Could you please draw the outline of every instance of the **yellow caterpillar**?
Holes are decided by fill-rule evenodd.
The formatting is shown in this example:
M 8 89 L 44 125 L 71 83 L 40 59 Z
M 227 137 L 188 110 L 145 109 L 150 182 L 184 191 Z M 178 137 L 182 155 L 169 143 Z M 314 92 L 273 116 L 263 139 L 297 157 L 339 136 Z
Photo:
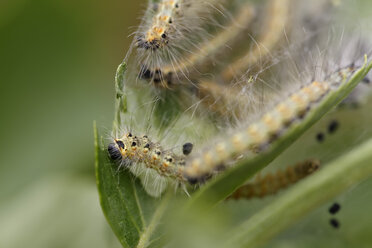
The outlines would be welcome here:
M 199 151 L 186 159 L 186 167 L 184 171 L 184 176 L 192 183 L 202 182 L 214 172 L 220 170 L 235 161 L 238 156 L 248 154 L 254 150 L 261 150 L 266 148 L 269 144 L 282 135 L 294 123 L 299 121 L 306 116 L 310 109 L 319 102 L 330 92 L 336 89 L 348 78 L 352 75 L 355 70 L 353 67 L 347 67 L 336 72 L 328 76 L 326 80 L 322 82 L 315 81 L 300 88 L 298 91 L 294 92 L 266 112 L 261 114 L 258 120 L 247 124 L 243 123 L 241 127 L 235 129 L 225 137 L 216 140 L 207 145 Z

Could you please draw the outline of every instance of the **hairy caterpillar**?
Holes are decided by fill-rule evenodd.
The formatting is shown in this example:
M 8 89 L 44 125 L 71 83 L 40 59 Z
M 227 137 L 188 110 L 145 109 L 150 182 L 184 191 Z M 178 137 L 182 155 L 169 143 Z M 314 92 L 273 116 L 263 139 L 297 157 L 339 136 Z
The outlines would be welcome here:
M 194 144 L 203 139 L 214 134 L 215 130 L 210 127 L 202 132 L 192 126 L 197 125 L 201 128 L 205 128 L 204 123 L 193 117 L 193 112 L 185 112 L 170 123 L 159 122 L 154 116 L 154 110 L 159 101 L 155 99 L 150 95 L 142 94 L 140 101 L 134 94 L 128 95 L 128 102 L 137 104 L 129 104 L 126 113 L 122 113 L 120 128 L 112 132 L 106 144 L 109 157 L 118 165 L 118 172 L 122 169 L 130 171 L 134 176 L 138 177 L 148 194 L 157 198 L 167 187 L 181 188 L 187 193 L 185 181 L 187 181 L 183 176 L 183 171 L 186 157 L 191 153 L 194 148 Z M 164 118 L 169 118 L 166 112 L 160 120 Z
M 330 92 L 336 89 L 348 78 L 352 75 L 356 68 L 352 67 L 346 67 L 328 76 L 327 81 L 321 82 L 315 81 L 301 88 L 297 91 L 289 95 L 287 99 L 279 103 L 262 115 L 259 120 L 237 130 L 228 135 L 226 139 L 208 144 L 206 148 L 202 148 L 194 155 L 187 156 L 190 152 L 190 145 L 184 146 L 183 154 L 177 154 L 169 150 L 164 150 L 159 143 L 153 142 L 146 136 L 136 136 L 129 132 L 123 136 L 114 138 L 114 142 L 108 146 L 108 150 L 110 157 L 120 163 L 121 166 L 129 167 L 132 173 L 143 178 L 145 186 L 148 180 L 149 174 L 154 173 L 159 176 L 157 182 L 153 185 L 154 191 L 152 194 L 156 196 L 164 190 L 168 183 L 172 183 L 177 186 L 181 185 L 186 191 L 185 181 L 193 184 L 199 182 L 203 182 L 216 172 L 233 162 L 240 155 L 245 154 L 249 151 L 253 152 L 258 149 L 263 149 L 281 135 L 296 122 L 301 121 L 312 107 L 320 101 Z
M 129 168 L 133 174 L 141 178 L 144 185 L 149 185 L 147 190 L 158 196 L 169 183 L 179 186 L 186 187 L 185 182 L 193 183 L 203 182 L 217 172 L 231 165 L 241 157 L 264 149 L 294 125 L 306 117 L 310 110 L 335 90 L 348 78 L 352 75 L 356 68 L 350 65 L 341 69 L 331 69 L 332 74 L 322 63 L 311 64 L 311 68 L 303 69 L 302 65 L 304 53 L 297 53 L 293 57 L 290 50 L 288 57 L 294 65 L 291 69 L 295 68 L 295 76 L 291 75 L 292 71 L 284 75 L 283 71 L 271 70 L 259 77 L 246 74 L 248 79 L 237 83 L 227 83 L 222 79 L 221 70 L 212 75 L 214 80 L 207 81 L 197 77 L 198 83 L 197 92 L 203 100 L 210 95 L 217 95 L 206 104 L 222 113 L 229 115 L 229 122 L 223 118 L 212 120 L 218 123 L 220 130 L 224 135 L 219 139 L 205 142 L 207 139 L 200 138 L 197 142 L 206 144 L 202 148 L 196 147 L 196 152 L 186 157 L 186 153 L 182 154 L 173 152 L 173 149 L 164 149 L 161 143 L 168 147 L 172 147 L 167 143 L 162 142 L 162 134 L 156 143 L 147 137 L 155 138 L 153 135 L 133 136 L 128 132 L 124 135 L 116 135 L 108 148 L 111 158 L 118 161 L 122 167 Z M 170 64 L 174 65 L 171 69 L 176 70 L 179 62 L 184 64 L 179 68 L 193 67 L 199 63 L 205 65 L 203 56 L 198 55 L 190 56 L 190 65 L 179 59 L 190 52 L 195 54 L 204 43 L 191 37 L 183 36 L 180 43 L 174 43 L 169 35 L 176 31 L 175 26 L 180 18 L 198 17 L 201 12 L 185 14 L 191 6 L 196 7 L 211 1 L 183 1 L 160 1 L 153 11 L 152 18 L 146 19 L 142 29 L 137 34 L 137 38 L 133 46 L 137 46 L 138 63 L 134 65 L 142 68 L 143 77 L 161 82 L 165 80 L 167 85 L 169 77 L 165 78 L 166 67 Z M 260 95 L 252 88 L 263 85 L 271 88 L 272 92 L 263 90 L 264 94 Z M 316 45 L 302 48 L 312 50 L 319 49 L 322 58 L 327 57 L 326 52 Z M 217 45 L 209 47 L 205 50 L 207 54 L 214 54 Z M 252 122 L 252 117 L 249 108 L 256 108 L 257 118 Z M 310 70 L 314 72 L 310 79 L 303 76 L 305 70 Z M 258 104 L 264 105 L 262 109 L 251 103 L 253 99 Z M 173 11 L 183 6 L 182 15 Z M 286 11 L 278 11 L 279 17 L 285 16 Z M 175 3 L 192 3 L 192 5 L 180 5 L 176 7 Z M 269 3 L 278 3 L 289 0 L 273 0 Z M 196 45 L 197 49 L 189 49 L 189 43 Z M 166 114 L 161 117 L 161 121 L 165 120 L 170 116 Z M 320 78 L 317 73 L 318 67 L 322 68 Z M 297 82 L 289 86 L 288 81 L 293 81 L 293 77 Z M 230 133 L 225 130 L 232 125 L 233 129 Z M 280 36 L 276 33 L 271 39 L 275 40 Z M 274 16 L 270 23 L 276 25 Z M 222 61 L 223 65 L 228 65 L 229 61 Z M 191 95 L 195 92 L 187 91 L 186 95 Z M 335 59 L 337 64 L 342 64 L 340 60 Z M 172 49 L 173 46 L 186 46 Z M 143 91 L 138 98 L 143 98 Z M 137 134 L 142 132 L 136 128 Z M 190 70 L 187 69 L 186 79 Z M 177 133 L 176 129 L 169 132 Z M 269 77 L 271 72 L 275 77 Z M 281 95 L 279 100 L 275 95 Z M 275 101 L 279 104 L 272 106 Z M 200 102 L 193 102 L 195 106 Z M 302 82 L 307 83 L 301 87 Z M 133 104 L 138 106 L 138 101 Z M 154 177 L 155 183 L 151 182 Z M 136 110 L 140 116 L 140 111 Z
M 184 175 L 188 179 L 190 183 L 202 182 L 214 171 L 220 170 L 226 166 L 238 156 L 246 153 L 255 149 L 263 149 L 281 135 L 292 125 L 306 116 L 310 109 L 319 102 L 329 93 L 337 89 L 346 79 L 351 77 L 356 68 L 352 67 L 346 67 L 330 75 L 322 82 L 314 81 L 309 84 L 304 86 L 297 91 L 291 94 L 268 111 L 262 114 L 258 120 L 252 123 L 246 124 L 239 128 L 233 131 L 224 139 L 218 140 L 209 145 L 196 154 L 187 159 Z
M 201 76 L 203 72 L 211 72 L 212 67 L 209 65 L 211 61 L 218 53 L 223 54 L 225 58 L 227 53 L 234 57 L 234 48 L 242 43 L 239 39 L 246 40 L 244 43 L 254 43 L 256 47 L 252 52 L 250 47 L 246 48 L 249 52 L 241 58 L 237 59 L 224 70 L 221 72 L 223 83 L 229 83 L 232 78 L 232 74 L 226 78 L 227 71 L 234 71 L 234 75 L 237 75 L 238 66 L 241 73 L 246 70 L 251 65 L 260 60 L 268 54 L 284 34 L 284 28 L 289 17 L 289 9 L 292 5 L 292 0 L 270 0 L 264 2 L 267 6 L 262 10 L 260 16 L 266 16 L 269 18 L 259 18 L 259 20 L 255 20 L 255 25 L 260 25 L 261 19 L 264 19 L 264 29 L 259 40 L 255 41 L 253 37 L 249 34 L 247 29 L 251 23 L 255 15 L 255 11 L 249 2 L 243 4 L 237 12 L 234 20 L 227 26 L 211 38 L 192 47 L 184 56 L 174 56 L 174 60 L 170 60 L 168 63 L 159 62 L 157 67 L 152 64 L 143 64 L 140 73 L 140 77 L 153 82 L 156 86 L 171 87 L 173 85 L 185 83 L 186 85 L 198 83 L 199 79 L 194 76 Z M 219 64 L 223 66 L 224 62 L 220 60 L 215 60 L 214 65 Z M 156 61 L 166 61 L 161 58 Z M 247 47 L 245 44 L 241 47 Z M 229 47 L 229 50 L 224 48 Z M 253 40 L 253 42 L 248 41 Z
M 229 25 L 222 28 L 216 34 L 202 42 L 197 42 L 189 49 L 182 49 L 185 51 L 175 55 L 169 60 L 158 57 L 155 63 L 142 63 L 139 75 L 139 77 L 153 82 L 157 86 L 168 88 L 178 84 L 193 85 L 197 87 L 201 76 L 206 73 L 210 73 L 217 69 L 223 69 L 217 73 L 219 80 L 227 84 L 251 67 L 255 67 L 259 70 L 263 66 L 262 63 L 266 63 L 271 64 L 270 60 L 273 59 L 273 53 L 280 43 L 284 43 L 284 37 L 289 28 L 288 23 L 291 17 L 297 22 L 302 22 L 303 16 L 294 18 L 290 9 L 301 5 L 290 0 L 269 0 L 264 2 L 265 7 L 261 8 L 260 13 L 256 14 L 258 7 L 248 2 L 242 4 L 236 12 L 234 18 Z M 247 28 L 252 26 L 259 27 L 261 31 L 248 31 Z M 243 47 L 243 55 L 236 58 L 235 49 L 241 51 Z M 149 60 L 156 57 L 156 52 L 148 55 Z M 225 64 L 228 60 L 226 55 L 234 59 L 229 64 Z M 218 55 L 223 55 L 224 59 L 218 59 Z M 260 16 L 260 18 L 252 19 L 256 16 Z M 188 40 L 194 40 L 190 36 Z M 318 16 L 313 16 L 313 18 L 318 18 Z M 213 61 L 213 68 L 211 65 Z
M 177 66 L 179 58 L 190 53 L 197 45 L 201 40 L 205 39 L 206 27 L 210 23 L 219 24 L 213 17 L 214 12 L 219 12 L 223 7 L 225 0 L 204 0 L 200 1 L 192 0 L 162 0 L 157 3 L 150 3 L 145 15 L 142 23 L 139 28 L 135 33 L 134 43 L 131 46 L 136 48 L 136 67 L 140 68 L 139 76 L 143 78 L 148 78 L 149 70 L 156 73 L 158 69 L 168 65 Z M 127 55 L 131 53 L 131 48 Z
M 285 170 L 279 170 L 274 173 L 269 173 L 263 176 L 257 175 L 254 181 L 243 186 L 236 190 L 233 194 L 228 197 L 228 199 L 247 199 L 255 197 L 263 197 L 269 195 L 275 194 L 280 190 L 286 188 L 291 185 L 306 177 L 314 172 L 319 168 L 320 164 L 319 160 L 308 160 L 295 164 L 297 165 L 292 166 L 288 166 Z
M 187 33 L 191 33 L 197 27 L 188 27 L 186 23 L 182 22 L 190 21 L 197 22 L 197 18 L 201 15 L 206 12 L 206 8 L 212 5 L 219 0 L 205 0 L 201 1 L 189 0 L 161 0 L 159 3 L 150 4 L 150 10 L 152 13 L 151 18 L 145 22 L 143 26 L 136 36 L 136 47 L 141 48 L 155 50 L 163 48 L 169 45 L 173 46 L 175 42 L 185 37 Z
M 120 138 L 114 139 L 114 143 L 111 143 L 108 147 L 108 151 L 112 159 L 117 161 L 126 167 L 130 167 L 134 164 L 143 163 L 148 167 L 157 171 L 160 175 L 176 179 L 181 181 L 185 181 L 182 175 L 182 169 L 185 164 L 185 155 L 191 152 L 189 147 L 191 143 L 185 143 L 183 151 L 184 149 L 183 155 L 177 155 L 171 151 L 164 150 L 160 144 L 153 142 L 145 135 L 137 137 L 131 133 L 128 133 Z
M 260 81 L 256 78 L 251 78 L 240 83 L 244 87 L 230 88 L 230 93 L 220 88 L 218 94 L 227 93 L 226 101 L 222 103 L 226 113 L 231 113 L 235 106 L 229 100 L 239 101 L 243 112 L 252 106 L 244 106 L 255 92 L 251 90 L 249 85 L 255 85 L 266 84 L 270 87 L 276 86 L 276 81 L 285 82 L 286 84 L 272 92 L 268 91 L 262 101 L 268 101 L 262 109 L 257 109 L 257 118 L 252 121 L 243 114 L 234 122 L 227 122 L 237 127 L 230 132 L 226 131 L 226 126 L 220 126 L 223 136 L 215 140 L 201 137 L 197 140 L 195 152 L 189 156 L 187 156 L 163 149 L 160 143 L 148 141 L 142 136 L 137 136 L 135 141 L 125 136 L 115 135 L 114 144 L 109 146 L 111 157 L 120 160 L 121 165 L 130 169 L 132 173 L 140 177 L 144 185 L 148 185 L 153 181 L 152 186 L 147 186 L 149 190 L 153 187 L 152 195 L 159 195 L 169 183 L 177 187 L 181 185 L 186 191 L 186 182 L 193 184 L 203 182 L 216 173 L 233 164 L 241 156 L 246 156 L 264 149 L 282 135 L 295 124 L 302 121 L 312 108 L 337 89 L 359 68 L 353 65 L 336 69 L 333 61 L 321 60 L 325 56 L 331 56 L 333 54 L 322 52 L 319 58 L 310 53 L 309 57 L 317 62 L 309 65 L 303 61 L 305 67 L 301 69 L 299 62 L 295 68 L 297 75 L 294 79 L 291 71 L 287 72 L 291 77 L 282 74 L 280 79 L 275 73 L 275 81 L 268 83 L 270 81 Z M 152 150 L 159 147 L 160 155 L 152 152 L 146 155 L 150 146 Z M 335 58 L 341 64 L 354 59 Z M 143 117 L 137 103 L 135 112 Z M 357 57 L 355 50 L 349 48 L 348 52 Z M 281 95 L 275 101 L 275 94 L 278 94 L 278 89 Z M 113 151 L 119 151 L 116 156 L 112 156 Z M 178 133 L 172 127 L 169 132 Z M 290 55 L 290 64 L 294 61 Z M 158 142 L 163 138 L 160 134 Z M 200 143 L 206 143 L 201 148 Z M 140 133 L 136 127 L 136 134 Z M 272 69 L 274 73 L 279 70 Z M 215 84 L 211 83 L 210 89 Z M 288 78 L 293 82 L 287 82 Z M 129 153 L 122 149 L 128 149 Z M 303 87 L 301 81 L 305 82 Z M 148 136 L 154 138 L 153 134 Z M 291 67 L 286 67 L 288 71 Z M 166 114 L 163 118 L 168 118 Z M 151 157 L 156 159 L 151 161 Z M 278 104 L 273 105 L 274 101 Z
M 330 74 L 344 67 L 351 65 L 365 54 L 369 54 L 371 51 L 368 40 L 358 37 L 354 32 L 347 34 L 353 37 L 352 39 L 345 39 L 346 33 L 344 29 L 339 33 L 335 28 L 318 35 L 316 44 L 313 37 L 291 47 L 280 57 L 275 58 L 274 63 L 256 73 L 249 71 L 240 80 L 228 85 L 222 84 L 217 81 L 210 81 L 202 80 L 199 82 L 198 95 L 209 109 L 223 117 L 229 117 L 228 123 L 232 123 L 231 120 L 241 123 L 265 111 L 267 106 L 286 97 L 291 92 L 303 84 L 303 82 L 316 81 L 322 82 L 328 79 Z M 342 103 L 342 105 L 352 105 L 362 104 L 367 98 L 371 91 L 368 83 L 370 76 L 367 76 Z
M 227 51 L 233 59 L 232 64 L 227 60 L 219 60 L 213 63 L 222 65 L 218 71 L 219 66 L 214 65 L 214 70 L 211 71 L 205 70 L 211 58 L 225 46 L 228 40 L 236 40 L 242 35 L 240 31 L 244 31 L 244 23 L 249 24 L 252 17 L 257 8 L 253 10 L 250 3 L 242 3 L 239 11 L 234 11 L 237 15 L 231 25 L 219 31 L 209 39 L 204 42 L 196 42 L 194 48 L 189 49 L 185 49 L 181 56 L 173 56 L 171 60 L 163 59 L 156 59 L 162 66 L 155 67 L 149 66 L 145 63 L 140 62 L 140 78 L 144 78 L 159 86 L 170 88 L 176 84 L 182 84 L 188 86 L 189 91 L 177 91 L 173 96 L 180 101 L 185 101 L 181 105 L 186 109 L 196 102 L 194 96 L 200 97 L 202 105 L 214 112 L 225 116 L 234 104 L 239 107 L 247 101 L 252 102 L 260 102 L 261 101 L 252 91 L 250 99 L 245 98 L 228 104 L 221 103 L 221 99 L 229 101 L 235 98 L 228 92 L 241 91 L 238 86 L 234 91 L 228 86 L 224 88 L 224 84 L 232 85 L 231 78 L 224 80 L 224 72 L 236 62 L 245 60 L 252 62 L 251 65 L 255 67 L 256 75 L 260 74 L 265 70 L 260 63 L 256 63 L 251 61 L 261 61 L 267 54 L 267 68 L 276 63 L 272 51 L 284 36 L 284 30 L 289 18 L 289 9 L 295 5 L 291 0 L 270 0 L 263 3 L 261 16 L 268 16 L 268 18 L 261 17 L 255 24 L 256 25 L 263 23 L 266 29 L 255 33 L 259 34 L 258 45 L 252 50 L 250 45 L 247 52 L 247 45 L 235 44 L 240 49 L 245 49 L 243 59 L 240 56 L 239 59 L 234 58 L 234 46 L 230 48 L 233 51 Z M 204 80 L 205 72 L 211 72 L 208 76 L 212 75 L 214 80 Z M 240 112 L 247 112 L 233 110 L 232 113 L 240 115 Z M 149 53 L 149 58 L 158 56 L 154 53 Z M 185 37 L 185 42 L 192 40 L 192 37 Z M 246 70 L 249 63 L 241 67 L 242 70 Z M 156 94 L 161 98 L 169 97 L 162 94 Z M 234 76 L 242 76 L 235 72 Z M 236 22 L 243 24 L 236 26 Z M 231 96 L 224 96 L 227 92 Z M 253 78 L 258 77 L 252 74 Z M 248 88 L 243 84 L 243 88 Z M 156 54 L 159 50 L 160 49 L 156 49 Z M 253 43 L 257 44 L 255 40 Z
M 208 59 L 211 60 L 215 54 L 220 53 L 221 55 L 221 50 L 226 50 L 229 44 L 239 36 L 247 27 L 253 18 L 254 16 L 254 8 L 249 4 L 245 4 L 239 11 L 236 18 L 233 19 L 230 24 L 212 38 L 199 45 L 197 49 L 181 58 L 177 62 L 173 62 L 162 67 L 152 69 L 143 67 L 140 76 L 145 79 L 150 80 L 156 85 L 166 87 L 170 87 L 174 84 L 189 80 L 190 74 L 194 71 L 200 71 L 200 65 L 204 68 L 207 67 L 206 63 Z
M 185 157 L 191 153 L 193 147 L 192 143 L 185 143 L 182 147 L 182 154 L 178 154 L 170 150 L 165 150 L 159 143 L 151 141 L 147 135 L 137 136 L 129 132 L 120 137 L 113 139 L 114 142 L 109 144 L 107 149 L 110 157 L 122 167 L 129 168 L 133 174 L 141 178 L 144 186 L 147 189 L 148 193 L 156 197 L 160 195 L 168 184 L 174 184 L 175 187 L 182 186 L 185 191 L 187 192 L 184 184 L 186 180 L 183 175 L 183 171 L 185 164 Z M 149 181 L 153 180 L 152 185 L 149 186 Z

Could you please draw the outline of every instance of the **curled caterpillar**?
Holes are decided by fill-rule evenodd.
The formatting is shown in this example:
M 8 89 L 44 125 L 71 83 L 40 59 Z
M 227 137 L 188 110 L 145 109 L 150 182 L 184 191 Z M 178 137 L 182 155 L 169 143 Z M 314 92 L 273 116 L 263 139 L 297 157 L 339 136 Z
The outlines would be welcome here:
M 321 163 L 317 160 L 308 160 L 295 164 L 297 165 L 292 166 L 288 166 L 285 170 L 279 170 L 274 173 L 269 173 L 263 176 L 257 175 L 254 181 L 243 186 L 236 190 L 233 194 L 228 197 L 228 199 L 248 199 L 256 197 L 264 197 L 268 195 L 272 195 L 276 193 L 280 190 L 286 188 L 292 184 L 293 184 L 315 172 L 319 167 Z

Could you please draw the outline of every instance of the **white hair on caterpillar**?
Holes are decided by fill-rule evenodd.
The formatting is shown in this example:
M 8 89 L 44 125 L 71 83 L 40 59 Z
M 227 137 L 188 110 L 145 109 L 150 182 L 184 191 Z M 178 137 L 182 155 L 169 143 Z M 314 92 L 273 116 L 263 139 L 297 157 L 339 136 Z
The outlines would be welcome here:
M 246 74 L 239 80 L 224 86 L 222 93 L 232 91 L 226 98 L 239 101 L 224 102 L 223 111 L 228 113 L 228 118 L 221 118 L 215 126 L 204 117 L 208 114 L 205 109 L 194 115 L 185 113 L 180 114 L 175 123 L 164 128 L 160 125 L 153 123 L 153 107 L 159 99 L 149 100 L 149 96 L 144 96 L 147 92 L 143 91 L 140 97 L 132 97 L 129 89 L 129 106 L 133 108 L 125 116 L 122 125 L 122 131 L 113 135 L 108 148 L 111 158 L 119 161 L 119 167 L 126 167 L 135 175 L 140 178 L 147 192 L 154 196 L 159 196 L 169 184 L 173 185 L 177 188 L 180 184 L 186 191 L 186 181 L 192 183 L 203 182 L 215 174 L 234 164 L 242 156 L 254 156 L 257 151 L 265 149 L 296 122 L 301 122 L 310 109 L 314 109 L 326 96 L 334 91 L 361 66 L 360 60 L 365 53 L 370 54 L 369 47 L 366 49 L 361 46 L 365 39 L 346 30 L 331 27 L 316 31 L 316 36 L 297 43 L 288 40 L 288 48 L 278 56 L 270 54 L 274 62 L 252 75 Z M 195 145 L 194 150 L 189 156 L 181 153 L 181 145 L 190 142 Z M 145 56 L 152 56 L 151 52 L 159 51 L 160 47 L 146 48 L 149 54 Z M 150 58 L 157 64 L 161 59 L 155 56 Z M 141 57 L 134 66 L 139 67 L 143 61 Z M 145 54 L 146 47 L 142 44 L 143 53 L 140 57 Z M 161 31 L 153 29 L 160 35 Z M 169 118 L 166 114 L 161 118 Z M 211 133 L 204 133 L 207 129 Z M 188 37 L 183 37 L 188 42 Z M 198 102 L 193 104 L 198 107 Z M 220 130 L 215 130 L 216 125 Z
M 240 102 L 256 102 L 253 107 L 242 104 L 226 110 L 231 113 L 238 111 L 239 115 L 235 115 L 230 128 L 224 128 L 219 136 L 206 142 L 202 148 L 186 159 L 185 177 L 192 183 L 204 181 L 212 175 L 234 164 L 237 158 L 244 156 L 254 156 L 256 152 L 267 148 L 279 137 L 285 134 L 286 130 L 290 129 L 293 123 L 301 122 L 309 111 L 317 107 L 321 101 L 333 93 L 363 65 L 364 59 L 363 54 L 371 54 L 371 49 L 364 49 L 360 45 L 362 38 L 351 35 L 346 35 L 344 30 L 338 34 L 333 29 L 324 41 L 320 40 L 316 45 L 307 49 L 302 48 L 295 52 L 289 50 L 287 58 L 271 68 L 261 77 L 252 82 L 250 78 L 247 84 L 248 90 L 245 89 L 245 82 L 240 82 Z M 264 87 L 260 94 L 260 87 Z
M 194 117 L 192 109 L 177 116 L 170 124 L 165 125 L 157 123 L 154 117 L 154 109 L 159 100 L 148 100 L 144 94 L 141 105 L 132 94 L 128 100 L 130 103 L 128 112 L 122 115 L 122 121 L 120 129 L 108 137 L 106 145 L 109 157 L 118 165 L 118 174 L 123 169 L 128 170 L 135 176 L 139 178 L 148 194 L 154 197 L 159 197 L 167 187 L 182 188 L 188 195 L 185 182 L 187 181 L 183 176 L 183 171 L 185 164 L 185 158 L 195 149 L 194 145 L 207 137 L 215 134 L 215 130 L 209 126 L 202 128 L 205 124 L 199 119 Z M 165 113 L 164 118 L 168 118 Z
M 133 64 L 136 69 L 136 76 L 143 78 L 150 77 L 149 73 L 155 73 L 151 77 L 159 76 L 156 71 L 166 65 L 177 66 L 181 57 L 189 55 L 195 51 L 203 40 L 209 39 L 211 35 L 209 31 L 210 27 L 217 28 L 222 26 L 219 19 L 227 19 L 231 18 L 224 5 L 230 4 L 225 0 L 204 0 L 200 1 L 192 0 L 161 0 L 156 3 L 150 2 L 148 7 L 144 15 L 143 20 L 138 29 L 134 34 L 135 36 L 130 49 L 125 59 L 129 61 L 131 56 L 134 60 L 127 64 Z M 182 71 L 186 74 L 188 72 Z

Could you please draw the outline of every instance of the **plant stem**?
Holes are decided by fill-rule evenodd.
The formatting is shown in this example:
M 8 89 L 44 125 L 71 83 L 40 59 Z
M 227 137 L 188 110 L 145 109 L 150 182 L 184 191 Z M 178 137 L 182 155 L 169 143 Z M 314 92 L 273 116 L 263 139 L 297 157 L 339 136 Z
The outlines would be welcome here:
M 113 132 L 115 133 L 119 130 L 121 123 L 121 113 L 125 113 L 127 110 L 127 103 L 126 96 L 124 93 L 124 77 L 126 70 L 127 64 L 124 62 L 118 66 L 115 77 L 115 89 L 116 93 L 115 110 L 115 114 L 113 126 Z
M 366 142 L 347 154 L 339 158 L 332 162 L 323 169 L 299 183 L 278 199 L 233 230 L 231 238 L 228 242 L 227 247 L 255 247 L 267 241 L 274 236 L 296 222 L 302 217 L 315 208 L 323 204 L 339 194 L 349 187 L 362 181 L 372 176 L 372 139 Z

